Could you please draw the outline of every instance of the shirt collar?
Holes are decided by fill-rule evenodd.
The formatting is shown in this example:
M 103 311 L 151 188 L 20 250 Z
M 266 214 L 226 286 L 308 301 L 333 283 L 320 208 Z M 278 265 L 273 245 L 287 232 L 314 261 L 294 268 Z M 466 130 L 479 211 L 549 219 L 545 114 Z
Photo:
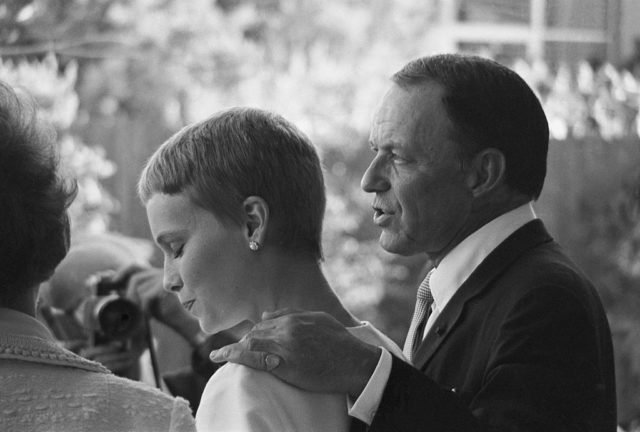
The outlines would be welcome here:
M 35 318 L 25 313 L 6 308 L 0 308 L 0 332 L 18 335 L 39 337 L 39 338 L 52 341 L 55 340 L 47 327 Z
M 536 218 L 532 203 L 530 202 L 497 217 L 467 237 L 446 255 L 432 274 L 430 280 L 430 287 L 434 300 L 433 307 L 441 311 L 458 289 L 488 255 L 508 237 L 525 224 Z

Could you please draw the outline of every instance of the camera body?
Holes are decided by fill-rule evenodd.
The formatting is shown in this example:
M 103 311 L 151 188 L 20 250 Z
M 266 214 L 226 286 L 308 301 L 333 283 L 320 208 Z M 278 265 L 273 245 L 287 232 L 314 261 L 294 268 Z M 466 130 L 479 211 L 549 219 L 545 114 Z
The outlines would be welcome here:
M 100 345 L 117 344 L 124 350 L 129 349 L 130 342 L 133 337 L 139 334 L 143 324 L 143 312 L 140 306 L 126 297 L 127 279 L 113 283 L 110 273 L 99 273 L 90 277 L 84 286 L 76 289 L 88 290 L 89 295 L 84 296 L 77 306 L 69 310 L 64 310 L 42 304 L 39 311 L 56 338 L 64 344 L 67 349 L 78 352 L 84 348 Z
M 126 280 L 119 283 L 112 282 L 108 275 L 95 275 L 89 283 L 94 293 L 82 301 L 74 311 L 74 315 L 79 323 L 88 333 L 90 346 L 100 345 L 114 341 L 126 341 L 139 331 L 142 324 L 143 313 L 138 305 L 125 297 L 126 289 Z

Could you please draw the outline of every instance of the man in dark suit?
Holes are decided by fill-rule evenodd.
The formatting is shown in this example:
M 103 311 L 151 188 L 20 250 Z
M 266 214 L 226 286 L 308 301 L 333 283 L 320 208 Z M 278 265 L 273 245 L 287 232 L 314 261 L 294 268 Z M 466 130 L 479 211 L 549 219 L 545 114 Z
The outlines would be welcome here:
M 381 227 L 380 245 L 389 252 L 405 255 L 425 253 L 433 267 L 418 290 L 418 302 L 405 348 L 408 363 L 381 349 L 356 340 L 330 317 L 320 313 L 292 311 L 270 312 L 238 343 L 212 353 L 212 359 L 236 362 L 267 370 L 293 385 L 314 391 L 347 392 L 355 430 L 364 426 L 371 431 L 616 431 L 615 390 L 611 335 L 603 308 L 592 285 L 551 238 L 531 206 L 541 192 L 546 171 L 548 124 L 537 97 L 516 73 L 490 60 L 460 55 L 441 55 L 414 60 L 397 73 L 373 121 L 370 143 L 375 155 L 362 180 L 362 189 L 373 194 L 374 223 Z

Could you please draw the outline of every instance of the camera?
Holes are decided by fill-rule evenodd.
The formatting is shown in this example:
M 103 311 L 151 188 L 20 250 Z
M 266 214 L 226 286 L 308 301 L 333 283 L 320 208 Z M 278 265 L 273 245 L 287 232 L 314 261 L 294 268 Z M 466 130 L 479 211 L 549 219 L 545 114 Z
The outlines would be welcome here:
M 44 305 L 39 308 L 42 316 L 58 340 L 62 342 L 69 349 L 78 353 L 82 348 L 115 343 L 120 344 L 123 350 L 128 349 L 130 339 L 139 333 L 143 324 L 143 312 L 140 306 L 126 297 L 127 279 L 113 283 L 110 273 L 102 272 L 89 277 L 85 288 L 89 294 L 83 297 L 79 304 L 68 311 Z
M 141 326 L 143 316 L 142 311 L 137 304 L 124 297 L 126 286 L 126 280 L 119 283 L 112 282 L 108 275 L 94 276 L 89 284 L 94 287 L 94 294 L 83 300 L 73 313 L 83 328 L 89 331 L 89 345 L 98 345 L 115 341 L 123 341 L 131 337 L 138 332 Z

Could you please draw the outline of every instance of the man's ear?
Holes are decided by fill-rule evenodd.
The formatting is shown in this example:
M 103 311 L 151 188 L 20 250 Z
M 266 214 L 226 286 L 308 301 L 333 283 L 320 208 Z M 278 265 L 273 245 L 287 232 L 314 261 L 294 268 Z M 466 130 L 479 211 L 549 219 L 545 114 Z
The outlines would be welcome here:
M 477 153 L 471 160 L 466 177 L 468 186 L 474 197 L 478 197 L 497 188 L 499 186 L 504 183 L 506 174 L 506 161 L 504 155 L 501 151 L 494 148 L 486 148 Z
M 259 245 L 263 245 L 266 235 L 269 218 L 269 207 L 265 200 L 258 196 L 250 196 L 245 199 L 242 205 L 243 213 L 243 220 L 247 242 L 253 241 L 258 243 Z

